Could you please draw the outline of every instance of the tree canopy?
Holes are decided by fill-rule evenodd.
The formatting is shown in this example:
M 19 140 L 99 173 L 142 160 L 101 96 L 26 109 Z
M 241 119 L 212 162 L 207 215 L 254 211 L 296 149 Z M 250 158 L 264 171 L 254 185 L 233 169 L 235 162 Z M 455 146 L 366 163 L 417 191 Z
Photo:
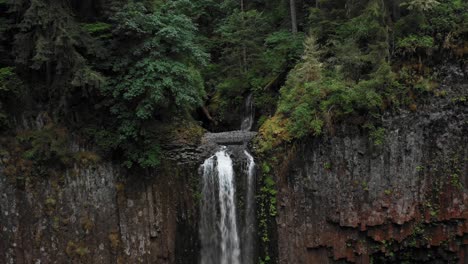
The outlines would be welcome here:
M 380 133 L 379 122 L 382 112 L 400 108 L 414 109 L 420 96 L 430 93 L 435 81 L 431 68 L 433 64 L 447 58 L 466 62 L 468 26 L 467 3 L 459 0 L 284 0 L 262 1 L 200 0 L 191 1 L 129 0 L 124 1 L 30 0 L 12 1 L 6 0 L 0 2 L 0 121 L 4 133 L 22 116 L 46 111 L 54 123 L 68 127 L 129 167 L 156 167 L 160 161 L 165 133 L 160 132 L 176 123 L 188 122 L 216 131 L 236 128 L 245 96 L 253 94 L 259 122 L 261 149 L 268 150 L 275 146 L 308 136 L 315 136 L 332 131 L 335 123 L 361 116 L 365 119 L 361 126 L 375 136 Z

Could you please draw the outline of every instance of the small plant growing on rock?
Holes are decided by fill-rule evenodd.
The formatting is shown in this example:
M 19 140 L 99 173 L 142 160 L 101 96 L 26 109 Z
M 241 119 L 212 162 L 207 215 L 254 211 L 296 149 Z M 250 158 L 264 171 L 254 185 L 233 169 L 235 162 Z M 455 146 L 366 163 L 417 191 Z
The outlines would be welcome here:
M 464 189 L 463 188 L 463 186 L 461 182 L 460 183 L 460 178 L 458 174 L 455 173 L 451 175 L 451 185 L 456 188 L 460 190 Z
M 362 184 L 361 184 L 364 191 L 369 191 L 368 183 L 364 181 L 363 180 Z

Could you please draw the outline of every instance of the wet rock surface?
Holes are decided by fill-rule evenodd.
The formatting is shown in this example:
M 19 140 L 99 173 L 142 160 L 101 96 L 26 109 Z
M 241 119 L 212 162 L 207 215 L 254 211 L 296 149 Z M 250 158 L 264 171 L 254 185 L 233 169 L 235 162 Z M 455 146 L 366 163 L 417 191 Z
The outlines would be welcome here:
M 215 133 L 206 133 L 202 139 L 201 144 L 199 148 L 201 156 L 208 157 L 211 155 L 223 146 L 226 146 L 231 154 L 236 157 L 240 157 L 245 158 L 244 151 L 253 138 L 256 136 L 257 132 L 243 131 L 234 131 Z M 235 162 L 238 162 L 238 159 L 235 159 Z
M 230 152 L 235 154 L 235 156 L 244 156 L 243 151 L 257 134 L 256 132 L 236 130 L 234 131 L 216 133 L 206 133 L 200 140 L 200 142 L 194 143 L 181 142 L 173 141 L 170 143 L 163 145 L 166 154 L 165 158 L 174 162 L 180 165 L 202 164 L 204 160 L 212 155 L 223 146 L 227 146 Z

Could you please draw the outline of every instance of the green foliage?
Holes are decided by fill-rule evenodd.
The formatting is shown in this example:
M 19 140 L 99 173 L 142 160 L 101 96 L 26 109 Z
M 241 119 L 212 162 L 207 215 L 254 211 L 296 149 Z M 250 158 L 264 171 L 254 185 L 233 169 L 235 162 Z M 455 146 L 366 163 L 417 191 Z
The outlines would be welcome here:
M 369 186 L 367 182 L 363 181 L 361 184 L 362 187 L 364 191 L 369 191 Z
M 266 32 L 267 22 L 263 14 L 256 10 L 241 11 L 237 8 L 230 10 L 225 6 L 220 9 L 227 13 L 224 19 L 220 19 L 213 32 L 216 37 L 210 40 L 213 47 L 213 52 L 216 56 L 208 68 L 205 69 L 204 74 L 205 78 L 210 85 L 209 91 L 212 95 L 213 100 L 210 109 L 212 113 L 217 113 L 216 118 L 222 121 L 228 120 L 229 116 L 233 114 L 233 109 L 238 109 L 242 105 L 243 99 L 242 95 L 246 93 L 258 77 L 258 66 L 261 62 L 263 49 L 263 42 Z
M 435 49 L 442 47 L 446 49 L 455 49 L 462 43 L 463 35 L 467 32 L 466 28 L 467 24 L 465 17 L 468 10 L 468 4 L 450 0 L 440 1 L 426 1 L 414 0 L 403 3 L 402 6 L 408 9 L 408 15 L 401 18 L 395 25 L 396 47 L 398 54 L 408 55 L 413 54 L 423 54 L 427 56 L 431 55 Z
M 423 11 L 428 11 L 432 9 L 436 6 L 440 4 L 437 0 L 407 0 L 407 1 L 400 4 L 400 5 L 405 7 L 409 9 L 407 10 L 414 10 L 422 12 Z
M 104 82 L 104 78 L 90 66 L 85 56 L 90 53 L 97 57 L 102 51 L 81 28 L 74 18 L 69 6 L 65 1 L 54 1 L 50 2 L 45 0 L 32 0 L 29 5 L 15 5 L 23 15 L 21 21 L 18 25 L 20 31 L 16 34 L 14 45 L 16 58 L 16 62 L 23 67 L 28 67 L 38 72 L 45 74 L 46 92 L 41 91 L 38 96 L 49 98 L 56 98 L 69 96 L 71 89 L 65 89 L 69 85 L 85 88 L 96 88 Z
M 11 101 L 17 101 L 18 103 L 20 97 L 23 92 L 23 82 L 19 78 L 15 72 L 15 67 L 4 67 L 0 69 L 0 131 L 5 129 L 9 127 L 9 123 L 10 117 L 8 108 L 18 107 L 17 105 L 13 106 Z
M 257 109 L 267 112 L 271 112 L 276 104 L 277 96 L 275 89 L 278 82 L 282 82 L 285 75 L 301 54 L 303 33 L 292 34 L 287 26 L 289 22 L 287 5 L 279 1 L 257 2 L 245 2 L 242 9 L 238 1 L 225 0 L 218 7 L 219 16 L 213 19 L 213 30 L 207 45 L 213 55 L 212 63 L 206 69 L 203 74 L 208 86 L 208 91 L 210 98 L 208 107 L 216 120 L 222 122 L 230 122 L 233 114 L 240 111 L 243 99 L 248 92 L 253 92 Z
M 15 81 L 15 77 L 14 68 L 12 67 L 2 67 L 4 68 L 0 68 L 0 91 L 3 92 L 8 92 L 12 91 L 13 82 Z
M 30 0 L 26 1 L 0 1 L 0 126 L 7 129 L 17 111 L 19 117 L 24 109 L 49 112 L 54 122 L 80 128 L 101 152 L 120 157 L 126 166 L 155 167 L 164 155 L 161 145 L 167 140 L 165 127 L 170 127 L 174 119 L 191 120 L 195 109 L 204 104 L 214 121 L 209 125 L 217 129 L 235 126 L 246 94 L 253 94 L 261 130 L 260 150 L 269 150 L 285 142 L 332 132 L 336 123 L 348 121 L 362 125 L 373 124 L 367 131 L 375 144 L 383 144 L 384 131 L 377 126 L 382 112 L 394 108 L 409 107 L 413 112 L 418 110 L 417 98 L 423 95 L 447 95 L 436 90 L 435 75 L 429 70 L 432 57 L 439 59 L 448 53 L 462 59 L 468 52 L 466 41 L 468 34 L 468 2 L 458 0 L 407 0 L 397 1 L 365 0 L 346 1 L 340 0 L 296 1 L 299 33 L 292 33 L 289 5 L 284 1 L 239 1 L 232 0 L 121 1 L 100 2 L 93 4 L 67 1 Z
M 161 151 L 160 147 L 157 142 L 150 140 L 146 139 L 141 147 L 138 143 L 123 145 L 126 152 L 125 155 L 125 160 L 122 164 L 128 168 L 132 168 L 135 164 L 143 168 L 152 168 L 156 167 L 160 164 L 161 158 Z M 143 144 L 146 143 L 146 145 Z
M 295 35 L 288 31 L 283 30 L 277 31 L 267 35 L 264 42 L 267 49 L 264 52 L 262 60 L 264 61 L 263 63 L 268 66 L 270 71 L 278 74 L 286 69 L 299 58 L 300 58 L 303 46 L 302 44 L 303 40 L 303 35 L 299 34 Z
M 265 34 L 261 31 L 265 28 L 265 20 L 262 13 L 255 10 L 250 10 L 243 12 L 237 9 L 221 23 L 217 31 L 225 42 L 223 43 L 226 47 L 223 51 L 222 61 L 223 59 L 227 65 L 232 65 L 232 68 L 229 67 L 225 70 L 235 70 L 241 74 L 248 70 L 254 61 L 258 60 L 258 56 L 261 52 L 262 35 Z
M 275 181 L 270 177 L 272 176 L 266 176 L 264 179 L 264 184 L 260 190 L 262 194 L 268 197 L 269 201 L 268 200 L 269 205 L 268 210 L 269 214 L 271 217 L 275 217 L 277 213 L 276 206 L 276 198 L 277 190 L 275 189 L 276 185 Z
M 377 127 L 373 124 L 369 123 L 364 125 L 364 128 L 368 129 L 370 138 L 375 146 L 379 146 L 383 145 L 385 139 L 385 135 L 386 131 L 383 127 Z
M 272 171 L 271 165 L 267 162 L 262 162 L 262 186 L 260 190 L 260 194 L 257 196 L 259 207 L 257 211 L 259 222 L 259 233 L 261 241 L 263 245 L 263 250 L 262 254 L 263 258 L 259 259 L 260 263 L 270 263 L 271 258 L 270 257 L 268 246 L 270 239 L 271 230 L 270 230 L 273 220 L 277 214 L 277 201 L 276 197 L 277 193 L 276 187 L 276 183 L 272 177 Z
M 126 152 L 127 160 L 124 164 L 130 167 L 136 163 L 143 167 L 155 167 L 159 162 L 160 151 L 157 144 L 143 127 L 144 122 L 152 119 L 157 115 L 161 115 L 166 112 L 183 114 L 201 104 L 204 97 L 203 81 L 197 68 L 205 64 L 208 57 L 197 43 L 195 35 L 196 27 L 189 17 L 182 13 L 175 7 L 187 1 L 177 1 L 164 4 L 155 11 L 150 10 L 140 3 L 129 3 L 112 18 L 117 24 L 113 34 L 126 36 L 124 41 L 133 43 L 131 48 L 123 50 L 121 56 L 117 58 L 113 64 L 113 70 L 117 76 L 104 87 L 103 91 L 111 100 L 111 112 L 118 118 L 119 147 L 124 148 Z
M 259 263 L 262 264 L 266 264 L 270 263 L 271 259 L 269 255 L 266 255 L 264 258 L 259 260 Z
M 105 91 L 126 104 L 126 106 L 116 106 L 114 111 L 119 112 L 121 108 L 129 108 L 138 119 L 147 119 L 160 108 L 166 108 L 171 107 L 183 110 L 192 108 L 200 104 L 204 94 L 201 77 L 194 66 L 202 65 L 206 62 L 207 56 L 195 42 L 195 26 L 188 17 L 168 7 L 162 7 L 163 10 L 152 12 L 146 9 L 143 5 L 130 3 L 113 18 L 119 23 L 116 29 L 115 34 L 126 34 L 128 38 L 133 39 L 138 43 L 133 50 L 125 52 L 130 55 L 116 61 L 113 69 L 122 75 L 107 86 Z
M 406 37 L 399 40 L 396 45 L 397 49 L 403 54 L 410 54 L 414 53 L 418 50 L 424 50 L 427 54 L 430 49 L 434 47 L 434 41 L 432 37 L 426 36 L 422 36 L 410 35 Z
M 88 23 L 82 24 L 83 29 L 90 34 L 93 35 L 101 37 L 108 37 L 111 35 L 107 34 L 105 34 L 109 32 L 112 26 L 113 25 L 103 22 L 96 22 L 94 23 Z
M 278 141 L 289 140 L 291 135 L 296 138 L 303 137 L 313 130 L 316 135 L 321 133 L 323 122 L 320 118 L 318 112 L 314 108 L 320 104 L 320 89 L 316 89 L 316 84 L 318 84 L 322 75 L 321 64 L 318 60 L 314 38 L 308 37 L 304 43 L 305 47 L 301 62 L 297 64 L 293 71 L 290 74 L 286 86 L 281 89 L 281 97 L 278 106 L 278 110 L 277 117 L 270 120 L 270 122 L 265 122 L 260 131 L 266 142 L 271 141 L 266 138 L 275 139 L 276 142 L 265 143 L 262 149 L 267 149 L 273 147 L 278 144 L 277 137 L 270 134 L 275 134 L 283 136 Z M 285 117 L 289 117 L 291 122 L 283 122 Z M 285 132 L 280 132 L 282 127 L 287 124 Z
M 266 174 L 270 173 L 271 172 L 271 168 L 270 166 L 267 162 L 263 162 L 265 163 L 262 163 L 262 172 Z
M 454 188 L 459 188 L 457 189 L 461 190 L 463 189 L 463 185 L 460 179 L 460 178 L 459 174 L 453 173 L 455 174 L 452 174 L 450 178 L 452 179 L 450 181 L 451 183 Z
M 0 141 L 0 157 L 2 157 L 5 168 L 5 175 L 24 183 L 30 181 L 39 176 L 46 177 L 61 173 L 75 164 L 81 165 L 82 168 L 95 165 L 102 159 L 97 153 L 90 151 L 74 151 L 72 148 L 72 140 L 70 136 L 70 132 L 64 127 L 53 124 L 46 113 L 41 113 L 40 120 L 46 124 L 42 128 L 27 130 L 18 130 L 14 137 L 3 137 Z
M 415 97 L 432 90 L 435 85 L 424 65 L 424 58 L 431 56 L 442 47 L 453 49 L 462 55 L 464 51 L 458 48 L 465 33 L 458 24 L 464 24 L 462 16 L 468 5 L 454 1 L 407 1 L 401 6 L 406 13 L 393 24 L 387 22 L 391 18 L 385 1 L 372 0 L 360 2 L 354 7 L 342 7 L 335 1 L 328 1 L 319 8 L 312 8 L 310 12 L 310 36 L 305 39 L 303 57 L 289 74 L 285 85 L 281 88 L 277 108 L 275 115 L 263 123 L 260 132 L 261 138 L 259 142 L 260 151 L 266 151 L 282 143 L 312 135 L 320 135 L 327 130 L 332 131 L 334 123 L 358 116 L 363 116 L 370 121 L 369 134 L 375 145 L 383 144 L 385 129 L 374 126 L 385 109 L 409 106 L 414 111 L 418 108 L 414 103 Z M 407 58 L 412 62 L 397 69 L 392 62 L 393 56 Z M 418 58 L 415 63 L 412 58 Z
M 65 129 L 56 127 L 52 125 L 48 125 L 42 129 L 38 130 L 25 131 L 17 136 L 18 141 L 24 146 L 25 150 L 23 154 L 23 158 L 31 160 L 40 166 L 59 166 L 70 165 L 73 161 L 73 157 L 72 153 L 69 149 L 69 145 L 68 133 Z
M 272 112 L 272 106 L 276 105 L 277 98 L 277 93 L 272 91 L 272 87 L 282 78 L 289 69 L 293 67 L 296 61 L 300 59 L 303 47 L 302 43 L 304 39 L 303 33 L 292 34 L 290 31 L 280 30 L 281 31 L 276 31 L 266 36 L 263 47 L 264 51 L 254 69 L 256 73 L 249 75 L 251 80 L 250 85 L 254 95 L 256 107 L 266 112 Z
M 383 102 L 383 97 L 397 86 L 394 76 L 388 66 L 384 63 L 374 72 L 368 75 L 372 78 L 355 83 L 347 81 L 328 71 L 323 74 L 318 60 L 313 57 L 309 57 L 309 64 L 304 69 L 300 66 L 308 63 L 299 64 L 290 74 L 286 86 L 281 89 L 281 97 L 278 106 L 278 111 L 275 118 L 270 120 L 279 127 L 283 127 L 288 133 L 282 133 L 283 139 L 270 134 L 277 133 L 266 127 L 272 122 L 265 122 L 260 131 L 263 141 L 269 142 L 269 138 L 274 138 L 276 142 L 262 143 L 265 147 L 261 150 L 266 150 L 284 141 L 288 141 L 292 138 L 298 139 L 310 134 L 319 135 L 323 132 L 325 125 L 330 126 L 332 121 L 339 118 L 361 112 L 367 112 L 371 117 L 379 115 Z M 275 131 L 282 131 L 278 127 Z M 305 70 L 309 71 L 304 75 Z
M 374 143 L 374 145 L 379 146 L 383 144 L 385 135 L 385 129 L 383 128 L 379 128 L 371 132 L 371 134 L 370 135 Z

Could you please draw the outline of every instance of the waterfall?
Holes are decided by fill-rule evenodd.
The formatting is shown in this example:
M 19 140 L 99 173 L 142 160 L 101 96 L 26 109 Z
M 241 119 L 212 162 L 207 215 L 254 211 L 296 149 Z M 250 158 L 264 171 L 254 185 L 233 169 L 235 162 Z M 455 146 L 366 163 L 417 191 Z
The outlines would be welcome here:
M 253 264 L 255 252 L 255 228 L 256 224 L 255 209 L 255 162 L 253 156 L 244 148 L 244 154 L 247 160 L 247 172 L 246 170 L 247 179 L 245 201 L 246 206 L 243 233 L 243 252 L 242 256 L 243 264 Z M 243 121 L 241 125 L 241 131 L 251 131 L 254 121 L 254 112 L 252 94 L 249 94 L 245 101 L 245 107 Z
M 217 220 L 217 214 L 215 190 L 216 183 L 214 167 L 214 156 L 207 159 L 202 166 L 203 170 L 203 180 L 201 207 L 201 218 L 199 230 L 202 249 L 201 250 L 201 264 L 212 264 L 217 262 L 219 253 L 218 244 L 218 233 L 216 224 Z
M 239 239 L 237 227 L 236 216 L 234 174 L 232 161 L 225 147 L 212 156 L 203 163 L 203 185 L 200 234 L 202 246 L 201 264 L 240 264 L 240 256 Z M 218 201 L 214 197 L 217 191 Z
M 255 164 L 254 159 L 248 151 L 244 150 L 244 153 L 248 161 L 247 166 L 247 177 L 246 200 L 245 225 L 244 228 L 243 259 L 243 264 L 252 264 L 254 257 L 254 250 L 255 246 L 254 242 L 256 229 L 255 228 L 256 221 L 255 214 L 255 198 L 254 200 L 255 192 Z
M 242 121 L 241 126 L 241 130 L 244 131 L 250 131 L 252 128 L 254 121 L 254 109 L 253 105 L 252 94 L 249 94 L 246 99 L 245 101 L 244 112 Z
M 239 182 L 245 183 L 245 209 L 239 213 L 243 218 L 242 222 L 237 220 L 236 191 L 233 162 L 226 146 L 222 146 L 214 155 L 205 160 L 202 166 L 203 174 L 202 182 L 201 213 L 201 218 L 199 230 L 201 245 L 201 264 L 253 264 L 255 256 L 255 233 L 256 229 L 255 206 L 255 162 L 251 154 L 246 150 L 248 141 L 242 138 L 248 138 L 254 122 L 254 111 L 251 93 L 246 99 L 244 113 L 240 131 L 235 131 L 219 133 L 210 133 L 208 139 L 215 140 L 223 145 L 230 142 L 229 149 L 230 153 L 239 160 L 246 161 L 246 170 L 240 174 Z M 240 246 L 240 239 L 242 239 L 242 252 Z M 236 224 L 240 223 L 240 229 Z

